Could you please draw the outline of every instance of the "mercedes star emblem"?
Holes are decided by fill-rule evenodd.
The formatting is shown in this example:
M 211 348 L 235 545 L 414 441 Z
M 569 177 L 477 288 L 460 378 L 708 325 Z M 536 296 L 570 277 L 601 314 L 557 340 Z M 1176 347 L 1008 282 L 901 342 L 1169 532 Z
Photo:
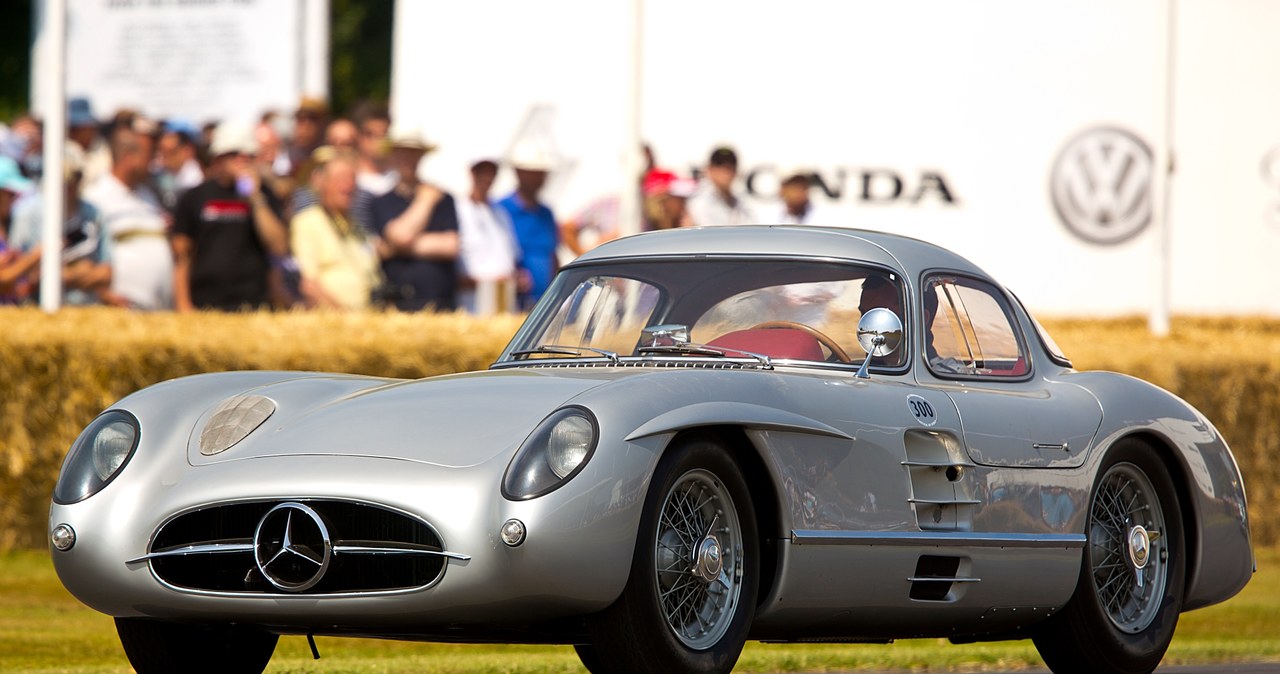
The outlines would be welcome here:
M 272 585 L 281 590 L 293 593 L 305 591 L 319 582 L 329 566 L 332 555 L 332 542 L 327 528 L 318 513 L 302 503 L 286 502 L 275 506 L 261 518 L 254 533 L 254 552 L 257 568 Z

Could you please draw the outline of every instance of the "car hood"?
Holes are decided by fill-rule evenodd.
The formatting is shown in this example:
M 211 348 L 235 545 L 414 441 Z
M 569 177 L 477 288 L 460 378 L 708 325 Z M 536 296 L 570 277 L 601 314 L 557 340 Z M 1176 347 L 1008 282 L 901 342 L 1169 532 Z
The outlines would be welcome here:
M 188 461 L 194 465 L 285 455 L 342 455 L 402 459 L 449 467 L 465 467 L 482 463 L 497 455 L 512 453 L 543 418 L 573 397 L 613 378 L 598 371 L 503 370 L 453 375 L 412 381 L 336 376 L 314 376 L 295 378 L 242 391 L 236 394 L 266 397 L 274 403 L 275 411 L 257 429 L 225 451 L 209 457 L 200 452 L 200 438 L 219 404 L 211 405 L 194 424 L 188 445 Z

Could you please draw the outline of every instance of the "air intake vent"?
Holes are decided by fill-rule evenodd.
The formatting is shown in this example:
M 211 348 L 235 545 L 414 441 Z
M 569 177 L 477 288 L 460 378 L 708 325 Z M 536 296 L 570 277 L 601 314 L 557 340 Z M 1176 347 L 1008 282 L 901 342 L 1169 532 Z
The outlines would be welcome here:
M 927 601 L 955 601 L 958 597 L 952 592 L 955 584 L 980 582 L 980 579 L 960 575 L 961 566 L 969 567 L 968 561 L 959 557 L 924 555 L 919 558 L 915 573 L 906 580 L 912 582 L 909 595 L 912 600 Z

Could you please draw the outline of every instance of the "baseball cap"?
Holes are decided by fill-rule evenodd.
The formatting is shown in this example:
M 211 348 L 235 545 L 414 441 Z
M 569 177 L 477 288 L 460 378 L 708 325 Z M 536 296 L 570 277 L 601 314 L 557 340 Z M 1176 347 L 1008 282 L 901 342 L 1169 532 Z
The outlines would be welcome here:
M 655 169 L 647 173 L 643 182 L 643 191 L 646 197 L 666 194 L 677 197 L 686 198 L 691 196 L 696 190 L 697 182 L 690 178 L 684 178 L 670 171 L 659 169 Z
M 188 141 L 194 143 L 199 141 L 200 137 L 200 132 L 193 123 L 185 119 L 176 118 L 164 121 L 161 128 L 166 132 L 170 132 L 175 133 L 183 137 Z
M 235 122 L 222 122 L 213 131 L 209 151 L 210 157 L 216 157 L 226 154 L 236 153 L 252 155 L 258 153 L 259 145 L 255 137 L 253 128 L 246 124 Z
M 0 189 L 15 193 L 24 193 L 33 188 L 34 183 L 22 174 L 16 161 L 6 156 L 0 156 Z

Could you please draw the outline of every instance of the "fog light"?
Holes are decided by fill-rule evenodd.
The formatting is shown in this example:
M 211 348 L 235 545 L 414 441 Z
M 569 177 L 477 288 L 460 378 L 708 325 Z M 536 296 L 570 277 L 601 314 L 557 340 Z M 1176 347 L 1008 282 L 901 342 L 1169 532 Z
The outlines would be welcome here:
M 516 519 L 510 519 L 503 524 L 500 532 L 501 538 L 506 545 L 513 547 L 519 546 L 524 541 L 526 534 L 525 525 L 520 521 Z
M 65 552 L 74 546 L 76 539 L 76 535 L 73 529 L 67 524 L 59 524 L 53 530 L 51 534 L 51 543 L 57 550 Z

